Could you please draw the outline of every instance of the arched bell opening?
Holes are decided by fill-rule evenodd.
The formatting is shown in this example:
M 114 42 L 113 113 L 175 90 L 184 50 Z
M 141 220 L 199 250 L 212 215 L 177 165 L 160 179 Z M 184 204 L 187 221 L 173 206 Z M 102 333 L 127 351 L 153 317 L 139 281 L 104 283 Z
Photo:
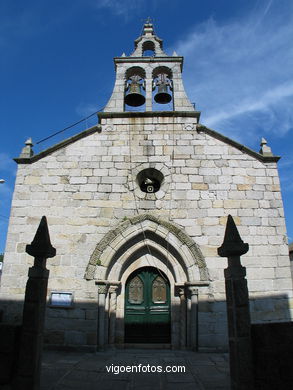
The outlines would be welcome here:
M 154 42 L 150 41 L 145 41 L 142 45 L 142 55 L 145 57 L 152 57 L 156 55 L 155 49 L 155 45 Z
M 126 71 L 125 80 L 126 78 L 124 104 L 125 111 L 145 111 L 145 100 L 146 102 L 145 93 L 145 72 L 143 68 L 137 67 L 131 67 Z
M 153 111 L 171 111 L 174 109 L 173 100 L 173 92 L 172 71 L 167 67 L 159 67 L 154 70 L 152 75 L 153 79 L 153 83 L 152 87 L 153 91 Z
M 159 268 L 150 267 L 142 267 L 133 272 L 127 279 L 125 285 L 125 292 L 124 337 L 125 343 L 171 343 L 171 310 L 170 287 L 170 283 L 166 275 Z

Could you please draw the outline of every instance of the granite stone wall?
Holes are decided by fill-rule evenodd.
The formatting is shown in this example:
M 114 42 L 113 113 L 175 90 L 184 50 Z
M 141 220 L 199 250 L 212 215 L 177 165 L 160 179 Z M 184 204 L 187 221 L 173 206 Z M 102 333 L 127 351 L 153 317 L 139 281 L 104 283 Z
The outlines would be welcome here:
M 102 131 L 93 133 L 61 148 L 57 148 L 41 158 L 35 157 L 32 163 L 19 163 L 12 205 L 1 287 L 1 304 L 5 309 L 5 321 L 17 320 L 20 316 L 28 267 L 32 265 L 32 259 L 25 252 L 25 245 L 31 242 L 42 214 L 47 216 L 52 242 L 57 250 L 57 256 L 47 262 L 50 272 L 49 291 L 74 291 L 74 307 L 70 309 L 49 308 L 47 312 L 47 342 L 54 344 L 88 346 L 95 346 L 97 335 L 97 287 L 94 280 L 100 278 L 98 266 L 94 279 L 86 280 L 84 276 L 91 257 L 97 245 L 107 233 L 124 220 L 147 212 L 179 226 L 198 245 L 207 265 L 210 285 L 199 291 L 198 302 L 198 338 L 200 347 L 210 349 L 227 347 L 224 274 L 223 270 L 226 266 L 226 260 L 218 258 L 217 251 L 223 239 L 228 214 L 232 215 L 243 241 L 249 243 L 250 250 L 241 260 L 246 269 L 251 303 L 251 318 L 254 323 L 290 320 L 293 308 L 292 287 L 284 214 L 276 162 L 269 162 L 244 149 L 238 144 L 229 142 L 215 133 L 197 129 L 197 119 L 193 116 L 167 116 L 117 117 L 105 114 L 101 116 Z M 164 174 L 164 180 L 158 192 L 148 194 L 141 191 L 136 179 L 137 172 L 148 167 L 155 168 Z

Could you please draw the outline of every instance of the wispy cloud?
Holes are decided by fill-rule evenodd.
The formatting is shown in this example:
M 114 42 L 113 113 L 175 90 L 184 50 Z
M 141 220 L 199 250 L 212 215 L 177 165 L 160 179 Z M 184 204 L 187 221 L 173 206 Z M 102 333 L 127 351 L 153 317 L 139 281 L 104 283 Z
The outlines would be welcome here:
M 281 188 L 284 195 L 285 195 L 288 193 L 290 193 L 291 198 L 292 197 L 293 185 L 292 178 L 290 174 L 290 171 L 285 170 L 282 172 L 281 170 L 280 175 Z
M 80 103 L 76 109 L 77 114 L 81 116 L 82 117 L 86 117 L 94 113 L 103 108 L 104 107 L 98 107 L 98 105 L 91 103 Z
M 229 110 L 228 112 L 222 112 L 208 118 L 209 124 L 212 126 L 222 120 L 228 119 L 237 116 L 247 113 L 257 111 L 262 111 L 267 109 L 271 105 L 277 104 L 281 100 L 293 96 L 293 82 L 288 85 L 282 85 L 278 86 L 271 90 L 267 91 L 263 91 L 263 94 L 256 99 L 252 97 L 247 98 L 242 100 L 239 104 L 234 105 L 233 111 Z
M 280 160 L 280 162 L 278 164 L 279 169 L 285 169 L 293 167 L 293 157 L 289 158 L 288 157 L 284 160 Z
M 127 20 L 131 17 L 145 5 L 145 0 L 123 0 L 125 1 L 117 0 L 95 0 L 95 5 L 97 8 L 110 10 L 114 15 L 123 17 Z
M 6 153 L 0 153 L 0 179 L 4 179 L 6 181 L 0 184 L 0 245 L 0 252 L 2 252 L 4 248 L 5 237 L 6 233 L 9 216 L 10 204 L 13 191 L 13 186 L 14 176 L 16 172 L 16 165 L 10 156 Z
M 0 192 L 2 204 L 2 206 L 4 201 L 5 205 L 7 201 L 9 201 L 13 191 L 13 187 L 12 182 L 16 173 L 16 165 L 12 158 L 6 153 L 0 153 L 0 179 L 2 179 L 6 181 L 4 183 L 0 183 Z
M 0 194 L 3 202 L 3 198 L 5 198 L 5 200 L 11 197 L 13 191 L 11 187 L 5 182 L 3 185 L 1 182 L 0 187 Z
M 12 42 L 15 43 L 21 37 L 23 38 L 31 35 L 32 31 L 32 27 L 34 24 L 34 17 L 32 13 L 31 13 L 29 9 L 24 10 L 23 12 L 18 14 L 10 15 L 6 8 L 5 10 L 2 3 L 0 10 L 0 47 L 8 47 Z
M 258 2 L 258 7 L 242 18 L 221 24 L 212 18 L 194 28 L 186 38 L 178 42 L 175 48 L 178 54 L 185 56 L 185 68 L 184 79 L 187 91 L 192 101 L 197 102 L 197 108 L 203 111 L 202 122 L 228 135 L 241 140 L 244 133 L 255 138 L 260 138 L 259 131 L 272 132 L 279 135 L 283 135 L 293 128 L 293 116 L 291 107 L 293 102 L 293 49 L 292 45 L 293 27 L 293 2 L 277 1 L 270 0 Z
M 286 155 L 284 159 L 282 158 L 278 163 L 279 175 L 281 183 L 281 187 L 283 194 L 283 195 L 288 196 L 292 199 L 293 183 L 292 177 L 293 165 L 293 158 L 290 154 L 290 156 Z
M 75 14 L 80 13 L 80 2 L 71 1 L 70 7 L 64 2 L 58 2 L 58 5 L 53 6 L 43 1 L 26 2 L 25 7 L 8 0 L 2 0 L 0 3 L 0 49 L 2 46 L 6 50 L 5 54 L 7 55 L 7 51 L 13 51 L 22 48 L 25 41 L 42 34 L 59 25 L 63 25 Z
M 0 152 L 0 175 L 4 175 L 2 174 L 7 173 L 11 174 L 12 172 L 14 173 L 16 169 L 16 165 L 13 160 L 12 157 L 7 154 L 2 152 L 1 154 Z

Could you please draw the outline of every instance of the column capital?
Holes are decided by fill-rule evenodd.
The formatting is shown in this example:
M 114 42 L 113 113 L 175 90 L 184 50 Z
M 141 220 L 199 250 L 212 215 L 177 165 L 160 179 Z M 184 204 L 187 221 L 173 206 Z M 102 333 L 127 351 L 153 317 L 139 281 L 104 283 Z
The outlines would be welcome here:
M 179 289 L 178 293 L 179 291 L 179 296 L 181 297 L 185 295 L 185 287 L 184 286 L 180 286 Z
M 109 288 L 109 292 L 110 294 L 115 293 L 116 293 L 119 286 L 117 285 L 110 285 Z
M 106 294 L 107 290 L 107 283 L 104 281 L 96 281 L 96 285 L 98 286 L 98 293 L 101 294 Z
M 198 288 L 195 286 L 188 286 L 188 290 L 190 293 L 190 295 L 198 295 Z
M 183 284 L 188 287 L 190 286 L 195 287 L 195 286 L 198 287 L 205 287 L 210 285 L 210 281 L 208 280 L 195 280 L 191 281 L 188 281 Z

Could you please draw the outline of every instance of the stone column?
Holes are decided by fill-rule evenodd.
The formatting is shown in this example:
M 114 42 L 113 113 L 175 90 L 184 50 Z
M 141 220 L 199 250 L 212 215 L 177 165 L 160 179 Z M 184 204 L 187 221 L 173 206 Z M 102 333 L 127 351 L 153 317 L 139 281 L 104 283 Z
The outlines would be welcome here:
M 230 369 L 231 385 L 231 390 L 245 390 L 254 388 L 252 357 L 251 337 L 250 333 L 251 329 L 247 282 L 245 278 L 246 274 L 246 268 L 241 266 L 240 256 L 248 252 L 249 246 L 242 241 L 233 219 L 229 214 L 227 222 L 224 240 L 222 245 L 218 250 L 218 254 L 222 257 L 228 257 L 228 267 L 224 270 L 227 307 L 229 342 Z
M 186 298 L 186 347 L 190 348 L 191 346 L 191 298 L 188 289 L 188 294 Z
M 152 78 L 150 74 L 150 78 L 146 78 L 146 84 L 145 88 L 146 102 L 145 110 L 148 111 L 152 111 Z
M 191 300 L 190 322 L 190 345 L 193 350 L 197 350 L 198 348 L 198 289 L 195 287 L 189 287 L 189 289 Z
M 185 291 L 184 287 L 183 287 L 179 289 L 180 303 L 180 348 L 184 349 L 186 346 L 186 304 Z
M 104 350 L 105 346 L 105 305 L 107 289 L 107 285 L 103 282 L 96 282 L 98 285 L 98 304 L 99 308 L 98 325 L 98 349 L 100 350 Z
M 26 245 L 26 252 L 30 255 L 34 257 L 34 265 L 29 269 L 23 309 L 23 316 L 19 348 L 19 354 L 17 368 L 17 373 L 12 386 L 12 390 L 38 390 L 40 385 L 41 357 L 43 342 L 43 334 L 46 306 L 47 286 L 48 282 L 49 272 L 46 268 L 46 259 L 56 256 L 56 249 L 52 247 L 50 240 L 46 217 L 43 216 L 31 245 Z
M 109 313 L 110 321 L 109 319 L 110 324 L 109 329 L 109 344 L 114 345 L 115 343 L 116 318 L 117 298 L 117 292 L 118 286 L 116 285 L 114 286 L 112 285 L 109 290 L 110 296 L 110 308 Z

